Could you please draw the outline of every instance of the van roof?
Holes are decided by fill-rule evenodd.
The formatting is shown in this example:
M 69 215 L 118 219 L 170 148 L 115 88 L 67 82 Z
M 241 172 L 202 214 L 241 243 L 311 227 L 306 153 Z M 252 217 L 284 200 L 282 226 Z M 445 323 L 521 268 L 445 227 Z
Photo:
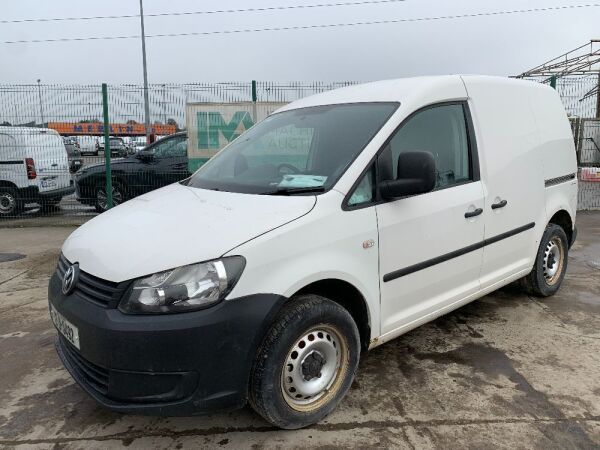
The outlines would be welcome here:
M 420 98 L 431 97 L 432 92 L 443 92 L 447 89 L 474 79 L 485 82 L 491 86 L 503 84 L 517 84 L 521 86 L 525 84 L 543 89 L 552 89 L 539 83 L 506 77 L 473 75 L 444 75 L 440 76 L 429 76 L 411 77 L 378 81 L 353 85 L 310 96 L 293 102 L 280 108 L 277 112 L 305 107 L 347 103 L 376 102 L 392 102 L 409 103 L 413 100 Z
M 28 135 L 37 134 L 48 134 L 59 135 L 59 133 L 55 130 L 47 128 L 35 127 L 8 126 L 0 126 L 0 134 L 18 135 L 22 135 L 24 134 Z
M 55 130 L 47 128 L 31 127 L 7 126 L 0 126 L 0 135 L 8 135 L 15 139 L 17 146 L 27 145 L 27 142 L 30 142 L 32 138 L 36 138 L 43 136 L 47 136 L 53 138 L 60 138 L 60 134 Z

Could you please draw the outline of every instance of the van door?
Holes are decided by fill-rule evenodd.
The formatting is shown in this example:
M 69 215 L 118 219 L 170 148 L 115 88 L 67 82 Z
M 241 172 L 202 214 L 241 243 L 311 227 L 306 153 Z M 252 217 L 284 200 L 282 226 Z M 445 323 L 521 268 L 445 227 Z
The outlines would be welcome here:
M 23 141 L 26 147 L 24 152 L 26 157 L 33 158 L 37 174 L 37 179 L 33 181 L 38 187 L 41 193 L 70 187 L 71 179 L 68 164 L 67 152 L 63 142 L 60 136 L 54 133 L 47 132 L 31 133 Z
M 545 220 L 545 208 L 543 166 L 538 149 L 539 136 L 535 119 L 529 101 L 531 88 L 526 85 L 493 83 L 493 90 L 486 80 L 475 77 L 465 77 L 465 81 L 472 103 L 481 157 L 482 177 L 486 194 L 484 214 L 486 244 L 484 248 L 481 278 L 482 289 L 490 289 L 510 277 L 528 270 L 533 265 L 538 245 L 536 236 L 541 236 Z
M 469 111 L 466 102 L 454 102 L 431 106 L 417 112 L 407 119 L 391 138 L 379 157 L 378 168 L 378 179 L 396 179 L 398 156 L 405 151 L 429 151 L 436 159 L 437 181 L 434 191 L 376 205 L 379 233 L 381 312 L 381 329 L 384 334 L 405 326 L 417 325 L 420 319 L 432 317 L 442 309 L 478 291 L 484 233 L 483 211 L 484 203 L 483 187 L 480 181 L 476 148 L 469 120 Z

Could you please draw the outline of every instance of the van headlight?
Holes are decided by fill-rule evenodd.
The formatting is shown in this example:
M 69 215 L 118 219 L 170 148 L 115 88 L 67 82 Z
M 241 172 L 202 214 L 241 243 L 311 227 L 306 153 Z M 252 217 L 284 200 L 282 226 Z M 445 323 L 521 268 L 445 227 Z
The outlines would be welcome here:
M 119 309 L 122 313 L 133 314 L 185 312 L 204 308 L 220 301 L 228 294 L 237 282 L 245 266 L 245 259 L 240 256 L 233 256 L 211 261 L 184 266 L 151 275 L 134 281 L 132 288 L 128 291 L 129 295 L 120 302 Z

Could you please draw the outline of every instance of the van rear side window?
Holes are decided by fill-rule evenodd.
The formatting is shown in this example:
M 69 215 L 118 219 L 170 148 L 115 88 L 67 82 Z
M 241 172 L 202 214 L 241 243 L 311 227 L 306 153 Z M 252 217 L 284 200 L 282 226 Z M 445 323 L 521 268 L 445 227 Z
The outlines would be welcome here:
M 426 151 L 432 153 L 435 159 L 437 172 L 436 189 L 441 189 L 472 180 L 470 166 L 468 134 L 463 104 L 446 104 L 425 109 L 417 113 L 406 121 L 389 142 L 389 148 L 385 150 L 384 161 L 388 161 L 391 155 L 391 161 L 392 179 L 396 179 L 398 158 L 401 153 L 412 151 Z

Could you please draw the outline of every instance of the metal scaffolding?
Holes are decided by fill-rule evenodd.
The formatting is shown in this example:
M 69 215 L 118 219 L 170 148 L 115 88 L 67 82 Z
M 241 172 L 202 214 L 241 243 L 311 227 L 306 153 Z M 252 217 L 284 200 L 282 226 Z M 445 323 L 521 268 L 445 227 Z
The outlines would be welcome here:
M 590 42 L 580 46 L 518 75 L 517 78 L 521 78 L 534 79 L 543 83 L 548 83 L 554 87 L 556 87 L 557 80 L 569 77 L 590 77 L 595 76 L 597 81 L 593 87 L 585 91 L 578 100 L 581 102 L 592 97 L 596 97 L 596 117 L 600 119 L 600 39 L 592 39 Z

